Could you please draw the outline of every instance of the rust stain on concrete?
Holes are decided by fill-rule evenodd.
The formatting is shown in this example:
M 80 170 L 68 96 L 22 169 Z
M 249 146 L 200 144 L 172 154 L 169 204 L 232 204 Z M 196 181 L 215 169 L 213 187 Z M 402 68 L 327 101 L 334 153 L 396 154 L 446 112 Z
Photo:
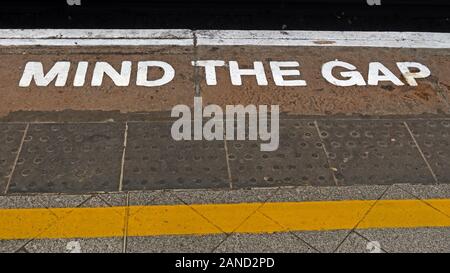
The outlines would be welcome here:
M 0 117 L 19 111 L 61 111 L 65 110 L 88 111 L 119 111 L 123 113 L 138 112 L 153 112 L 170 111 L 176 104 L 185 104 L 192 107 L 196 84 L 198 84 L 204 103 L 221 105 L 278 104 L 282 112 L 304 115 L 358 114 L 371 115 L 404 115 L 449 113 L 447 98 L 450 84 L 450 55 L 448 50 L 367 48 L 306 47 L 244 46 L 200 46 L 195 49 L 189 46 L 150 46 L 142 47 L 0 47 L 0 55 L 2 59 L 0 63 Z M 115 67 L 120 67 L 120 63 L 125 60 L 133 62 L 133 72 L 138 61 L 155 60 L 164 61 L 171 64 L 176 72 L 175 78 L 168 84 L 158 87 L 145 87 L 135 86 L 136 74 L 132 73 L 131 84 L 127 87 L 117 87 L 106 77 L 102 87 L 93 87 L 89 85 L 82 87 L 74 87 L 69 84 L 64 87 L 47 86 L 43 87 L 32 86 L 25 88 L 17 86 L 27 61 L 40 61 L 48 70 L 57 60 L 74 62 L 85 61 L 92 63 L 105 60 Z M 374 86 L 337 87 L 325 81 L 321 74 L 321 64 L 337 59 L 354 64 L 363 75 L 367 75 L 369 62 L 381 62 L 401 78 L 395 62 L 417 61 L 428 66 L 432 72 L 430 79 L 419 80 L 419 86 L 397 86 L 387 83 Z M 217 67 L 217 86 L 206 85 L 204 69 L 199 68 L 198 75 L 199 82 L 195 83 L 194 69 L 190 61 L 197 60 L 210 60 L 237 61 L 242 68 L 252 67 L 254 61 L 262 61 L 266 69 L 266 75 L 269 83 L 266 87 L 258 85 L 254 76 L 243 76 L 243 86 L 231 85 L 228 67 Z M 298 61 L 300 65 L 301 78 L 307 81 L 307 87 L 279 87 L 274 84 L 269 68 L 269 61 Z M 91 82 L 92 65 L 88 70 L 86 82 Z M 75 72 L 72 69 L 68 78 L 72 80 Z M 154 75 L 158 77 L 158 71 L 153 71 Z M 315 41 L 321 43 L 330 41 Z
M 369 63 L 377 61 L 385 65 L 401 79 L 401 75 L 396 66 L 397 61 L 416 61 L 425 64 L 430 68 L 433 77 L 438 78 L 443 84 L 449 81 L 450 69 L 450 58 L 447 50 L 428 50 L 394 49 L 318 47 L 222 47 L 214 50 L 210 47 L 205 46 L 199 48 L 199 59 L 210 59 L 220 55 L 223 60 L 236 60 L 243 66 L 252 66 L 255 60 L 263 61 L 267 68 L 270 61 L 278 61 L 295 60 L 300 63 L 301 78 L 307 80 L 308 87 L 277 87 L 273 82 L 271 74 L 267 72 L 268 86 L 258 86 L 254 77 L 244 75 L 243 86 L 233 86 L 230 81 L 228 71 L 222 68 L 218 68 L 218 86 L 209 86 L 201 82 L 202 95 L 207 103 L 223 105 L 232 104 L 278 104 L 283 112 L 308 115 L 349 114 L 382 115 L 437 113 L 448 113 L 449 109 L 445 96 L 439 92 L 434 85 L 430 84 L 428 79 L 420 79 L 418 87 L 406 86 L 396 86 L 391 83 L 382 83 L 378 86 L 365 86 L 343 87 L 334 86 L 323 79 L 321 75 L 321 64 L 338 59 L 355 65 L 361 73 L 367 77 Z

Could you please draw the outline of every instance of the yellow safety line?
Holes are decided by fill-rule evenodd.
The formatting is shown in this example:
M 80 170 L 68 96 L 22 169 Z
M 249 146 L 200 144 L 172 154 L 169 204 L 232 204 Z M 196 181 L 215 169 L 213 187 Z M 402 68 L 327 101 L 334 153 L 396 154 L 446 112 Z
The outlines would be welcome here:
M 364 229 L 375 228 L 409 228 L 432 227 L 450 227 L 450 199 L 434 199 L 432 200 L 379 200 L 296 202 L 222 204 L 146 206 L 83 208 L 65 208 L 47 209 L 43 208 L 21 209 L 0 209 L 0 239 L 64 238 L 122 237 L 127 229 L 128 236 L 192 235 L 201 235 L 236 232 L 241 233 L 268 233 L 292 231 L 314 231 L 352 229 L 356 227 Z

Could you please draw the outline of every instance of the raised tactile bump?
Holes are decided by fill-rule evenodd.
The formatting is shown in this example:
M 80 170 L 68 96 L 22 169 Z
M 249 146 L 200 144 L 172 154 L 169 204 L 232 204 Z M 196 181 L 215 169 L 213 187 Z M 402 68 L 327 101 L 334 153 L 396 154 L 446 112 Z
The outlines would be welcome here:
M 230 165 L 233 187 L 238 188 L 264 187 L 295 186 L 301 185 L 330 186 L 334 184 L 330 169 L 319 137 L 314 122 L 309 121 L 280 120 L 280 131 L 279 146 L 278 150 L 270 152 L 261 152 L 260 147 L 261 141 L 227 141 L 229 155 L 228 157 Z
M 18 160 L 9 191 L 13 193 L 38 192 L 74 193 L 83 192 L 117 191 L 119 187 L 120 168 L 123 149 L 124 123 L 82 123 L 78 124 L 31 124 L 25 138 L 21 153 Z
M 130 190 L 186 189 L 221 188 L 229 188 L 229 182 L 224 145 L 224 141 L 208 141 L 204 140 L 196 141 L 175 141 L 171 135 L 171 127 L 172 123 L 166 122 L 150 122 L 148 123 L 129 123 L 127 149 L 125 159 L 123 190 Z
M 425 157 L 436 176 L 439 183 L 450 183 L 450 120 L 419 120 L 415 121 L 407 121 L 412 133 L 421 149 Z
M 5 192 L 8 180 L 14 165 L 15 160 L 21 143 L 26 125 L 24 124 L 0 124 L 0 195 Z
M 413 139 L 402 121 L 386 120 L 342 120 L 328 121 L 324 120 L 318 122 L 320 133 L 326 147 L 331 166 L 334 170 L 337 181 L 341 185 L 368 184 L 419 183 L 433 183 L 434 180 Z

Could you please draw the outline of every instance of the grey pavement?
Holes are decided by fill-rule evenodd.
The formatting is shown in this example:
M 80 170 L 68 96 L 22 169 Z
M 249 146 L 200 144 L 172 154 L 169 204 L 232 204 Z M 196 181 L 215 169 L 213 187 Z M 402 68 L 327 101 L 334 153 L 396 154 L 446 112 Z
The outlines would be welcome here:
M 42 252 L 68 253 L 87 252 L 196 252 L 205 253 L 218 252 L 222 253 L 235 252 L 286 252 L 303 253 L 320 252 L 324 253 L 341 252 L 371 253 L 386 252 L 392 253 L 401 252 L 450 252 L 450 228 L 379 229 L 360 229 L 356 228 L 351 230 L 279 232 L 270 234 L 246 234 L 233 232 L 228 234 L 159 236 L 137 237 L 91 238 L 38 239 L 16 240 L 0 240 L 0 252 L 27 252 L 31 253 Z M 244 203 L 329 201 L 354 200 L 403 199 L 425 200 L 429 198 L 448 199 L 450 195 L 447 185 L 430 185 L 397 184 L 390 186 L 375 186 L 315 187 L 307 186 L 280 188 L 260 188 L 245 190 L 174 190 L 152 191 L 136 191 L 121 193 L 81 195 L 47 194 L 15 196 L 0 196 L 0 208 L 46 208 L 50 210 L 56 208 L 94 207 L 164 205 L 219 204 L 227 203 L 234 204 Z

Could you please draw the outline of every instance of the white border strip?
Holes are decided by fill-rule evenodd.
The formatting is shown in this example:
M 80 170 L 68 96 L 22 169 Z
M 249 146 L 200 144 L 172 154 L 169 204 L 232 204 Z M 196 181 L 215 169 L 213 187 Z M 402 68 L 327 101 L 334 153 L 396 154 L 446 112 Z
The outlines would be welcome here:
M 190 30 L 131 30 L 107 29 L 32 29 L 0 29 L 0 46 L 31 46 L 35 45 L 48 46 L 149 46 L 155 45 L 194 46 L 193 32 Z
M 30 39 L 68 39 L 72 38 L 77 39 L 148 39 L 192 39 L 192 31 L 187 29 L 154 29 L 150 30 L 140 29 L 67 29 L 0 29 L 0 38 L 3 39 L 7 38 Z
M 282 46 L 357 47 L 406 48 L 450 48 L 450 33 L 393 32 L 348 32 L 326 31 L 245 31 L 233 30 L 229 31 L 207 30 L 194 31 L 181 29 L 177 30 L 120 30 L 96 29 L 92 30 L 78 29 L 32 29 L 28 30 L 12 29 L 0 30 L 0 46 L 31 46 L 35 45 L 50 46 L 143 46 L 158 45 L 193 46 L 195 41 L 197 46 L 237 46 L 241 45 L 254 46 Z
M 68 39 L 6 39 L 0 38 L 0 46 L 193 46 L 193 39 L 144 39 L 146 38 L 138 39 L 94 39 L 84 38 L 74 39 L 76 38 Z
M 405 48 L 450 48 L 450 33 L 429 33 L 407 32 L 347 32 L 325 31 L 228 31 L 196 31 L 197 45 L 230 45 L 282 46 L 327 46 L 350 47 L 370 47 Z

